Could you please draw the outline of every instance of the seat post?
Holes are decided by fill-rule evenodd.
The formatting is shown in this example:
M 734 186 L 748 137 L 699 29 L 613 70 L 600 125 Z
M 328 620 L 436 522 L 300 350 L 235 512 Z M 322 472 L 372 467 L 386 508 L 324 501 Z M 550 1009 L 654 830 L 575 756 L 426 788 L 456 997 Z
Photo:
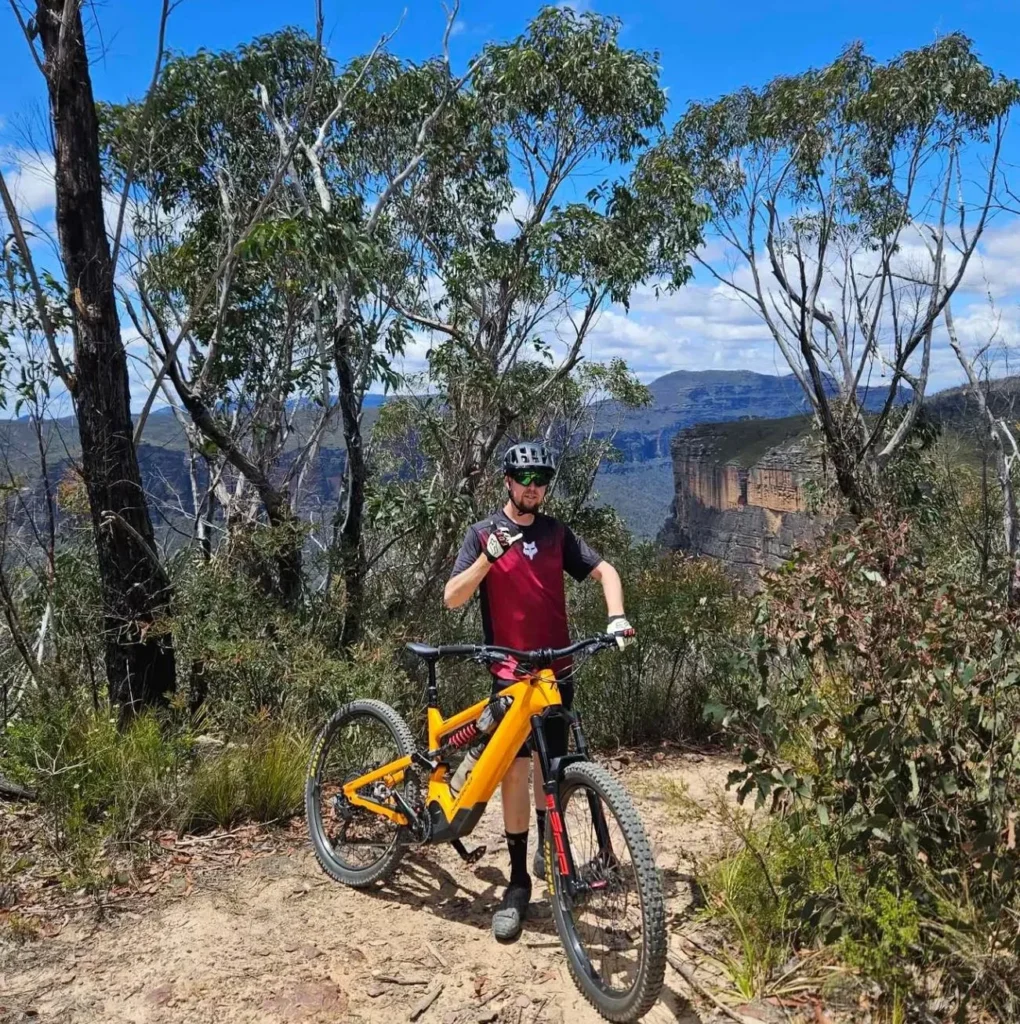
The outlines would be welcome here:
M 434 659 L 428 659 L 427 664 L 428 672 L 427 695 L 428 707 L 438 708 L 438 692 L 436 674 L 436 663 Z

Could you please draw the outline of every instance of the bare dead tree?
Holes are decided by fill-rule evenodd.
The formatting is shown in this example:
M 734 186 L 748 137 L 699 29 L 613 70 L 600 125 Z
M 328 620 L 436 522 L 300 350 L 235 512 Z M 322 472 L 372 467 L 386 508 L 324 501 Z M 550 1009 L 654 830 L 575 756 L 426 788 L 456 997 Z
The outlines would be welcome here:
M 950 344 L 967 378 L 966 390 L 974 399 L 990 440 L 996 476 L 1002 499 L 1002 538 L 1004 554 L 1007 562 L 1006 597 L 1010 607 L 1020 607 L 1020 516 L 1014 484 L 1013 473 L 1020 457 L 1020 451 L 1014 431 L 1005 418 L 996 414 L 989 401 L 986 382 L 982 381 L 978 368 L 994 341 L 994 336 L 972 353 L 966 351 L 957 331 L 951 302 L 947 302 L 942 313 Z
M 913 428 L 927 388 L 933 329 L 964 277 L 1000 196 L 998 176 L 1008 114 L 1018 98 L 1018 86 L 983 67 L 962 36 L 952 35 L 880 65 L 852 46 L 826 68 L 775 81 L 759 91 L 743 90 L 711 104 L 693 104 L 661 147 L 660 155 L 692 170 L 708 208 L 711 236 L 723 251 L 701 255 L 702 269 L 759 316 L 802 389 L 825 438 L 838 485 L 854 512 L 865 512 L 876 500 L 883 471 Z M 866 416 L 864 392 L 878 373 L 889 389 L 875 416 Z M 975 180 L 964 182 L 980 159 L 985 161 Z M 934 81 L 939 82 L 941 100 L 930 102 Z

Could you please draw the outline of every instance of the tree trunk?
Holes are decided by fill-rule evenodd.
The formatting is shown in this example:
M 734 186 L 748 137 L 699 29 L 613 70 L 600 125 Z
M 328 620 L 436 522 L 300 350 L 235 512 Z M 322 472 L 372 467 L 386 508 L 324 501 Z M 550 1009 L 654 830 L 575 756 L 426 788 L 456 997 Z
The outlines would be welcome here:
M 90 506 L 102 592 L 105 627 L 105 657 L 110 696 L 126 717 L 143 707 L 163 703 L 175 685 L 175 661 L 171 638 L 152 628 L 167 609 L 171 594 L 169 581 L 156 553 L 152 524 L 145 501 L 133 438 L 126 354 L 122 342 L 114 291 L 114 269 L 105 227 L 99 156 L 98 128 L 79 4 L 53 0 L 38 0 L 36 20 L 43 45 L 55 149 L 56 222 L 73 318 L 74 364 L 71 386 L 82 450 L 82 468 Z
M 1000 431 L 1005 432 L 1008 428 L 996 422 L 987 406 L 983 405 L 991 422 L 991 438 L 995 455 L 996 471 L 1003 499 L 1002 526 L 1007 565 L 1006 595 L 1009 608 L 1020 608 L 1020 514 L 1012 481 L 1011 468 Z
M 360 417 L 360 402 L 356 390 L 350 350 L 350 330 L 340 325 L 335 332 L 333 348 L 346 450 L 346 502 L 339 505 L 334 525 L 336 532 L 336 556 L 344 576 L 345 598 L 344 622 L 339 644 L 345 651 L 360 639 L 363 621 L 366 569 L 363 546 L 363 524 L 367 477 L 367 464 L 365 459 Z

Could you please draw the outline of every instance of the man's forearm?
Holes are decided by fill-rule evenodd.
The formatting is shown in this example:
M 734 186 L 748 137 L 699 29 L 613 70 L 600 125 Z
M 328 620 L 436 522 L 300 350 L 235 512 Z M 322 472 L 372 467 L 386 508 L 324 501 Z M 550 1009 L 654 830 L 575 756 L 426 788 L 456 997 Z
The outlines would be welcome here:
M 449 580 L 444 589 L 444 604 L 449 609 L 454 609 L 466 603 L 474 594 L 487 574 L 491 564 L 484 553 L 479 555 L 475 562 L 465 570 Z
M 597 567 L 598 579 L 602 586 L 607 609 L 607 613 L 610 618 L 624 614 L 624 604 L 622 582 L 618 573 L 612 565 L 604 561 Z

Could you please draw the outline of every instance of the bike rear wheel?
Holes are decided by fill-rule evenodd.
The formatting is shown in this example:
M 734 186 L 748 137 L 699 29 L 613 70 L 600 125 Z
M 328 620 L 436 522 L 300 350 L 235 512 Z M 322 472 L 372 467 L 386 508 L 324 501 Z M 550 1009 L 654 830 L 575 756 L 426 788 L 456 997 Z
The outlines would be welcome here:
M 590 762 L 576 762 L 566 767 L 558 789 L 566 843 L 569 847 L 578 880 L 589 888 L 573 899 L 562 889 L 551 831 L 547 828 L 545 840 L 546 872 L 556 929 L 564 946 L 571 975 L 582 994 L 607 1019 L 619 1022 L 634 1022 L 648 1012 L 662 991 L 667 949 L 661 885 L 646 834 L 632 802 L 620 784 L 601 766 Z
M 314 745 L 305 788 L 306 819 L 317 861 L 329 876 L 352 887 L 362 888 L 389 877 L 405 851 L 403 840 L 404 827 L 373 811 L 350 804 L 341 793 L 343 784 L 414 751 L 415 745 L 410 729 L 395 710 L 381 701 L 361 698 L 341 707 L 322 729 Z M 382 792 L 372 795 L 378 799 L 383 797 Z

